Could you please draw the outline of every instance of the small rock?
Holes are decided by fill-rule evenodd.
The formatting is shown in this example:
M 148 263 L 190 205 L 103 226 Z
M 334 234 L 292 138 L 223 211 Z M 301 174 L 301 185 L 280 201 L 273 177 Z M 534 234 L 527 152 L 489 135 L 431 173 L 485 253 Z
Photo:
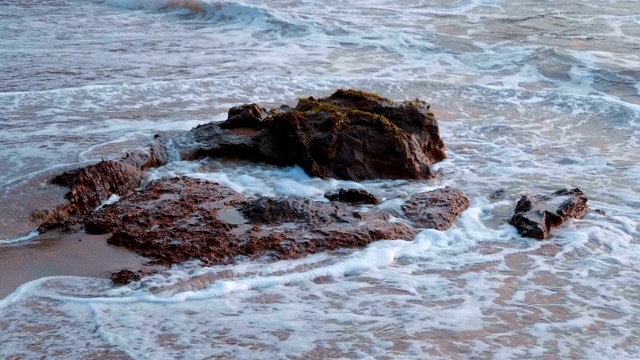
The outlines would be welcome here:
M 352 205 L 358 205 L 367 204 L 374 205 L 380 203 L 380 198 L 371 194 L 364 190 L 360 189 L 340 189 L 338 193 L 330 194 L 324 196 L 331 201 L 338 201 L 351 204 Z
M 505 190 L 501 188 L 491 192 L 488 196 L 489 199 L 492 200 L 496 200 L 504 198 Z
M 233 107 L 228 112 L 228 118 L 218 126 L 223 129 L 244 128 L 244 127 L 256 129 L 263 129 L 263 119 L 267 116 L 267 112 L 258 104 L 253 103 L 251 104 L 245 104 Z
M 130 283 L 135 281 L 139 281 L 144 276 L 148 275 L 148 272 L 142 270 L 135 272 L 127 269 L 112 273 L 110 278 L 114 285 L 119 286 L 126 285 Z
M 547 238 L 551 230 L 560 226 L 569 218 L 580 218 L 584 216 L 589 209 L 587 205 L 588 200 L 580 190 L 578 188 L 571 190 L 564 189 L 554 192 L 551 196 L 537 195 L 532 197 L 522 196 L 516 205 L 513 216 L 508 223 L 516 227 L 521 236 L 534 238 L 540 240 Z

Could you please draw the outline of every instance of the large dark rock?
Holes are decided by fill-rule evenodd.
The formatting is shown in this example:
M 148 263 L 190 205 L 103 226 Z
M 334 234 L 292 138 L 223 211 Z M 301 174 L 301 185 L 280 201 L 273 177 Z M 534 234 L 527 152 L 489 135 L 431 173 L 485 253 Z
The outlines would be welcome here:
M 223 130 L 215 124 L 207 124 L 193 129 L 187 140 L 176 142 L 185 145 L 180 149 L 184 159 L 191 159 L 207 156 L 230 156 L 262 161 L 278 165 L 298 165 L 311 175 L 360 181 L 366 179 L 389 178 L 408 178 L 413 179 L 434 177 L 429 165 L 445 158 L 444 144 L 440 137 L 438 124 L 427 103 L 421 100 L 397 102 L 369 93 L 352 90 L 339 90 L 330 96 L 319 99 L 302 97 L 295 108 L 284 106 L 272 111 L 262 121 L 262 111 L 251 104 L 230 112 L 230 118 L 220 126 L 233 130 L 238 127 L 263 128 L 260 132 L 244 136 L 232 131 Z
M 412 239 L 418 231 L 402 222 L 389 222 L 390 215 L 404 216 L 391 211 L 374 208 L 364 212 L 358 212 L 358 208 L 344 203 L 334 203 L 291 198 L 247 197 L 219 184 L 190 178 L 173 178 L 153 181 L 143 190 L 131 193 L 115 204 L 106 206 L 86 218 L 85 229 L 88 233 L 104 234 L 111 233 L 110 244 L 124 246 L 160 264 L 174 264 L 197 258 L 207 264 L 227 264 L 243 258 L 250 259 L 265 257 L 273 259 L 290 259 L 322 251 L 340 248 L 361 248 L 374 241 L 384 239 Z M 444 204 L 438 204 L 440 212 L 444 212 Z M 411 214 L 411 219 L 419 219 L 420 215 Z M 451 211 L 456 214 L 459 209 L 456 205 Z M 424 215 L 427 209 L 416 212 Z M 439 228 L 446 226 L 438 223 Z
M 538 195 L 532 197 L 522 196 L 516 205 L 513 215 L 509 223 L 517 228 L 518 232 L 524 237 L 529 237 L 541 240 L 547 238 L 551 230 L 562 225 L 563 222 L 570 218 L 581 218 L 589 209 L 587 205 L 588 198 L 584 196 L 583 192 L 576 188 L 572 190 L 565 189 L 557 191 L 550 196 Z
M 468 208 L 469 202 L 467 198 L 462 191 L 447 186 L 433 191 L 413 195 L 402 208 L 405 216 L 421 228 L 430 228 L 440 230 L 446 230 L 451 226 L 459 214 Z
M 269 162 L 285 165 L 299 164 L 307 173 L 316 176 L 355 180 L 386 178 L 433 178 L 429 165 L 445 158 L 444 146 L 439 134 L 438 124 L 427 103 L 420 101 L 397 103 L 373 94 L 352 90 L 338 90 L 329 97 L 318 99 L 311 98 L 300 99 L 295 109 L 274 111 L 264 120 L 265 128 L 258 140 L 260 152 Z

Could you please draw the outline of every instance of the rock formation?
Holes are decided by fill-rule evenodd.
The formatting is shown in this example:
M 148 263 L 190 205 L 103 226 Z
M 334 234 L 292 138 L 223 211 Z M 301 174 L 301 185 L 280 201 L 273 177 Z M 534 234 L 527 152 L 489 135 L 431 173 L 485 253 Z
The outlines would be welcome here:
M 359 248 L 379 239 L 412 239 L 418 230 L 403 223 L 388 221 L 390 215 L 404 217 L 391 211 L 374 208 L 359 213 L 358 208 L 347 204 L 292 198 L 247 197 L 217 183 L 188 178 L 172 178 L 152 181 L 144 190 L 134 192 L 112 205 L 108 205 L 88 216 L 85 225 L 86 232 L 96 234 L 112 233 L 109 244 L 124 246 L 143 256 L 153 259 L 160 264 L 174 264 L 197 258 L 207 264 L 227 264 L 243 258 L 252 259 L 265 256 L 272 259 L 290 259 L 321 251 L 342 248 Z M 420 221 L 421 216 L 430 216 L 429 203 L 416 200 L 412 206 L 411 219 L 423 227 L 431 227 L 432 223 L 440 229 L 448 228 L 458 212 L 464 210 L 459 202 L 468 203 L 466 199 L 460 200 L 461 193 L 451 197 L 452 189 L 446 188 L 427 193 L 438 200 L 436 213 L 452 221 L 447 223 L 429 220 Z M 453 201 L 449 207 L 451 214 L 445 216 L 447 200 Z
M 263 119 L 264 114 L 261 108 L 254 104 L 231 109 L 228 120 L 219 125 L 208 124 L 197 127 L 176 143 L 183 145 L 180 150 L 185 159 L 227 156 L 252 159 L 278 165 L 298 165 L 312 176 L 360 181 L 366 179 L 389 178 L 403 178 L 416 179 L 434 177 L 429 165 L 445 159 L 444 144 L 440 138 L 438 124 L 427 103 L 419 100 L 397 103 L 374 94 L 351 90 L 339 90 L 327 98 L 301 98 L 294 109 L 285 105 L 271 112 Z M 253 129 L 254 133 L 244 136 L 232 131 L 237 128 Z
M 572 190 L 563 189 L 555 192 L 550 196 L 538 195 L 532 197 L 522 196 L 516 205 L 513 215 L 509 223 L 517 228 L 518 232 L 524 237 L 529 237 L 541 240 L 547 238 L 551 230 L 560 226 L 569 218 L 581 218 L 589 209 L 587 205 L 588 198 L 577 188 Z
M 71 189 L 65 196 L 67 203 L 50 210 L 39 210 L 32 214 L 32 219 L 39 224 L 38 230 L 42 232 L 60 226 L 72 216 L 89 213 L 99 206 L 112 195 L 123 196 L 139 186 L 142 178 L 142 171 L 148 168 L 167 164 L 168 158 L 166 149 L 160 141 L 156 140 L 150 147 L 148 152 L 140 151 L 128 153 L 121 159 L 117 161 L 102 161 L 96 164 L 69 171 L 55 177 L 51 182 Z
M 415 195 L 399 211 L 378 208 L 379 198 L 363 190 L 341 190 L 335 194 L 326 194 L 329 201 L 289 198 L 248 197 L 216 183 L 186 178 L 161 179 L 151 182 L 145 189 L 137 190 L 145 170 L 166 164 L 168 160 L 168 145 L 185 161 L 209 157 L 239 158 L 279 165 L 298 165 L 312 176 L 353 180 L 388 178 L 424 179 L 434 177 L 430 165 L 446 157 L 437 122 L 427 103 L 421 100 L 397 102 L 369 93 L 353 90 L 339 90 L 325 98 L 301 98 L 294 108 L 285 105 L 267 112 L 258 104 L 246 104 L 229 109 L 228 120 L 218 124 L 208 123 L 166 139 L 158 136 L 148 151 L 134 151 L 119 160 L 104 161 L 58 175 L 52 182 L 69 188 L 67 203 L 51 210 L 35 212 L 33 218 L 40 223 L 39 231 L 61 226 L 75 230 L 84 225 L 85 232 L 99 234 L 111 233 L 108 243 L 123 246 L 160 264 L 169 265 L 197 258 L 206 264 L 226 264 L 242 259 L 268 258 L 287 259 L 331 249 L 362 247 L 379 239 L 412 239 L 421 228 L 447 229 L 470 202 L 459 190 L 446 188 Z M 113 274 L 113 282 L 124 283 L 140 278 L 145 272 L 135 273 L 127 270 Z M 120 196 L 119 202 L 96 209 L 114 194 Z M 392 215 L 406 221 L 389 221 Z

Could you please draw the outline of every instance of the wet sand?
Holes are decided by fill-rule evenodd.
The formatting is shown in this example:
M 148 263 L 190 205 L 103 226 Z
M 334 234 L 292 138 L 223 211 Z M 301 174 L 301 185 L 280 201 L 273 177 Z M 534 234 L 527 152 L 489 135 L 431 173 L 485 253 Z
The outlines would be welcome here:
M 108 245 L 106 241 L 109 235 L 90 235 L 83 233 L 62 235 L 54 231 L 39 236 L 27 243 L 8 245 L 0 245 L 0 299 L 4 298 L 15 290 L 19 286 L 27 282 L 40 278 L 50 276 L 78 276 L 108 278 L 112 272 L 124 269 L 139 270 L 147 260 L 131 252 L 124 248 Z

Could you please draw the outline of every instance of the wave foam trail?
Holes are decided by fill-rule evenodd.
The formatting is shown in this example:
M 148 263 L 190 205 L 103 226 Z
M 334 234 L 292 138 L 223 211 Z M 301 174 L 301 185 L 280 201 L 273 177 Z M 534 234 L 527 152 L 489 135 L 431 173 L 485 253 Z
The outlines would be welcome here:
M 28 234 L 24 236 L 16 238 L 10 239 L 0 239 L 0 245 L 14 244 L 17 243 L 26 242 L 35 238 L 40 234 L 37 230 L 33 230 Z
M 590 357 L 581 350 L 597 337 L 601 353 L 610 356 L 630 355 L 639 352 L 632 340 L 638 324 L 634 303 L 638 300 L 634 281 L 640 280 L 637 273 L 624 270 L 640 265 L 640 257 L 624 255 L 640 251 L 636 229 L 628 233 L 629 218 L 623 216 L 612 222 L 593 215 L 560 232 L 554 241 L 540 242 L 520 238 L 510 226 L 494 228 L 486 226 L 488 214 L 506 203 L 476 199 L 450 231 L 425 230 L 411 241 L 391 240 L 377 242 L 360 251 L 317 254 L 297 260 L 268 263 L 243 263 L 231 266 L 203 267 L 195 263 L 181 266 L 124 287 L 112 288 L 107 280 L 63 277 L 42 279 L 26 284 L 0 304 L 4 322 L 8 324 L 0 339 L 16 347 L 12 329 L 25 321 L 44 327 L 52 317 L 38 316 L 44 311 L 50 312 L 58 323 L 55 332 L 70 330 L 69 334 L 91 345 L 116 349 L 132 356 L 173 357 L 196 353 L 205 356 L 241 357 L 255 355 L 256 347 L 268 354 L 312 354 L 320 348 L 358 357 L 391 354 L 411 356 L 422 354 L 426 345 L 440 354 L 454 344 L 468 354 L 539 355 L 549 351 L 565 356 Z M 73 351 L 55 340 L 44 340 L 39 332 L 38 338 L 53 349 Z M 390 345 L 403 338 L 403 350 L 391 350 Z M 98 332 L 77 333 L 97 326 Z

